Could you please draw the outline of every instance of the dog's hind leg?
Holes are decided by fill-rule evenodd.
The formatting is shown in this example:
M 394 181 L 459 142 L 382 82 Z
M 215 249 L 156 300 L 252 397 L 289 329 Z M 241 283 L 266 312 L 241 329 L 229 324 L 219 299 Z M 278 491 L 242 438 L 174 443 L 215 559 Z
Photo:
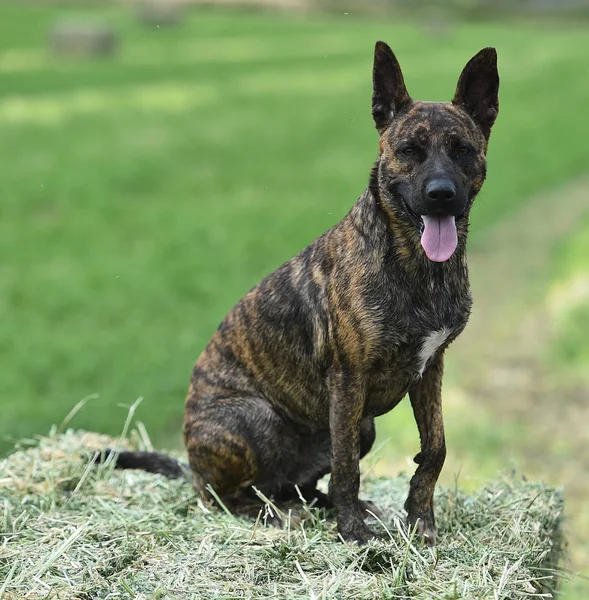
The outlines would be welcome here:
M 296 500 L 301 496 L 308 502 L 313 502 L 314 506 L 322 508 L 333 508 L 333 503 L 329 496 L 317 489 L 318 480 L 331 471 L 331 442 L 329 432 L 325 431 L 324 433 L 301 437 L 299 454 L 289 462 L 297 465 L 295 471 L 289 473 L 291 479 L 298 483 L 283 486 L 278 495 L 281 500 Z M 364 457 L 372 447 L 376 436 L 374 418 L 365 418 L 360 425 L 360 458 Z M 361 507 L 378 515 L 380 511 L 370 502 L 360 501 Z
M 284 455 L 289 453 L 289 441 L 283 420 L 268 402 L 261 397 L 233 394 L 208 398 L 189 397 L 186 404 L 184 435 L 189 462 L 196 489 L 204 493 L 209 484 L 221 498 L 230 500 L 244 495 L 246 489 L 253 484 L 270 490 L 279 489 L 286 479 L 283 469 Z
M 376 432 L 375 427 L 374 418 L 366 418 L 361 421 L 360 426 L 360 458 L 363 458 L 371 449 L 374 443 L 376 436 Z
M 360 458 L 365 457 L 371 449 L 374 443 L 376 436 L 374 418 L 365 418 L 360 424 Z M 361 510 L 370 512 L 380 518 L 384 515 L 381 510 L 372 502 L 368 500 L 359 500 L 360 504 Z

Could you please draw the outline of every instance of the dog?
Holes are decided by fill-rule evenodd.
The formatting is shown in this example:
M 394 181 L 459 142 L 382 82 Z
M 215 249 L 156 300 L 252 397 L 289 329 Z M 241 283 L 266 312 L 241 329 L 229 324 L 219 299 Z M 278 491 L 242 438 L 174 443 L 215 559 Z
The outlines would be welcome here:
M 184 438 L 194 485 L 204 495 L 209 485 L 230 505 L 249 495 L 252 485 L 279 500 L 299 494 L 335 508 L 339 533 L 344 540 L 364 543 L 375 535 L 365 523 L 367 504 L 359 500 L 359 460 L 370 450 L 375 438 L 374 418 L 392 410 L 408 392 L 422 443 L 405 506 L 408 521 L 430 545 L 435 543 L 434 490 L 446 456 L 441 395 L 444 351 L 466 326 L 472 303 L 466 257 L 470 209 L 485 180 L 487 143 L 499 110 L 496 49 L 484 48 L 465 65 L 451 103 L 415 102 L 408 93 L 398 61 L 388 45 L 379 41 L 374 50 L 372 114 L 379 136 L 379 155 L 370 173 L 369 185 L 344 219 L 249 291 L 224 319 L 194 366 L 185 406 Z M 172 477 L 182 476 L 184 470 L 174 459 L 156 453 L 120 452 L 118 467 L 146 469 Z M 315 489 L 319 479 L 331 472 L 327 496 Z

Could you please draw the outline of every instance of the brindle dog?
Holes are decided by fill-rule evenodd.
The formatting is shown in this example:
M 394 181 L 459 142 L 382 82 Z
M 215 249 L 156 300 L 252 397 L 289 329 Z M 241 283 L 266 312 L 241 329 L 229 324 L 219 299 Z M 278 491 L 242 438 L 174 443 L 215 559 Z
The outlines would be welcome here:
M 414 102 L 407 92 L 399 64 L 388 45 L 378 41 L 375 48 L 372 113 L 379 135 L 379 156 L 371 172 L 369 186 L 343 220 L 247 293 L 220 325 L 194 367 L 186 404 L 184 436 L 194 483 L 201 492 L 209 483 L 228 504 L 247 495 L 252 484 L 278 499 L 292 496 L 295 484 L 308 499 L 315 498 L 334 505 L 342 538 L 363 543 L 374 535 L 364 522 L 366 505 L 359 500 L 359 460 L 371 448 L 375 436 L 374 417 L 390 412 L 408 392 L 422 442 L 406 505 L 409 526 L 415 526 L 431 545 L 435 542 L 433 492 L 446 455 L 441 396 L 444 351 L 465 327 L 471 307 L 466 251 L 469 212 L 486 176 L 486 151 L 492 125 L 497 117 L 499 79 L 494 48 L 482 49 L 463 69 L 452 103 Z M 175 477 L 183 471 L 173 459 L 151 453 L 121 453 L 118 466 L 143 468 Z M 331 472 L 328 498 L 316 491 L 317 480 Z

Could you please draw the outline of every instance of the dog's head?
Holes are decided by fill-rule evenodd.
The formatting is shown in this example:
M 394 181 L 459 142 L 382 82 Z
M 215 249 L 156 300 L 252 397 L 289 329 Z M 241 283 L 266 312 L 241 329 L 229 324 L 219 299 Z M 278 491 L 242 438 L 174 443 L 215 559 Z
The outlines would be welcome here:
M 380 138 L 380 156 L 377 164 L 379 196 L 384 207 L 396 219 L 415 228 L 420 237 L 422 246 L 429 260 L 440 262 L 448 260 L 455 251 L 458 241 L 457 229 L 463 222 L 465 231 L 470 208 L 485 179 L 486 171 L 486 151 L 491 129 L 499 110 L 498 94 L 499 82 L 496 51 L 492 48 L 483 49 L 467 63 L 460 76 L 453 100 L 449 103 L 440 103 L 413 101 L 407 91 L 399 64 L 389 46 L 383 42 L 377 42 L 374 59 L 372 113 Z

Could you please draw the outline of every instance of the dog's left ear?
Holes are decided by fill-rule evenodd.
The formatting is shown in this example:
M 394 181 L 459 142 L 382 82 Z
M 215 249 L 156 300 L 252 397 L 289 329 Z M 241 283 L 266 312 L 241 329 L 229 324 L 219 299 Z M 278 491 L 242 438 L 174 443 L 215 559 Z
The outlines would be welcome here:
M 452 101 L 453 104 L 462 108 L 470 115 L 483 132 L 487 139 L 498 114 L 499 108 L 498 92 L 499 88 L 499 77 L 497 67 L 497 54 L 495 48 L 485 48 L 473 57 L 466 65 L 460 76 L 455 95 Z
M 377 130 L 381 133 L 390 123 L 396 114 L 412 102 L 406 88 L 401 70 L 398 62 L 390 47 L 384 42 L 378 41 L 375 46 L 373 74 L 372 114 Z

